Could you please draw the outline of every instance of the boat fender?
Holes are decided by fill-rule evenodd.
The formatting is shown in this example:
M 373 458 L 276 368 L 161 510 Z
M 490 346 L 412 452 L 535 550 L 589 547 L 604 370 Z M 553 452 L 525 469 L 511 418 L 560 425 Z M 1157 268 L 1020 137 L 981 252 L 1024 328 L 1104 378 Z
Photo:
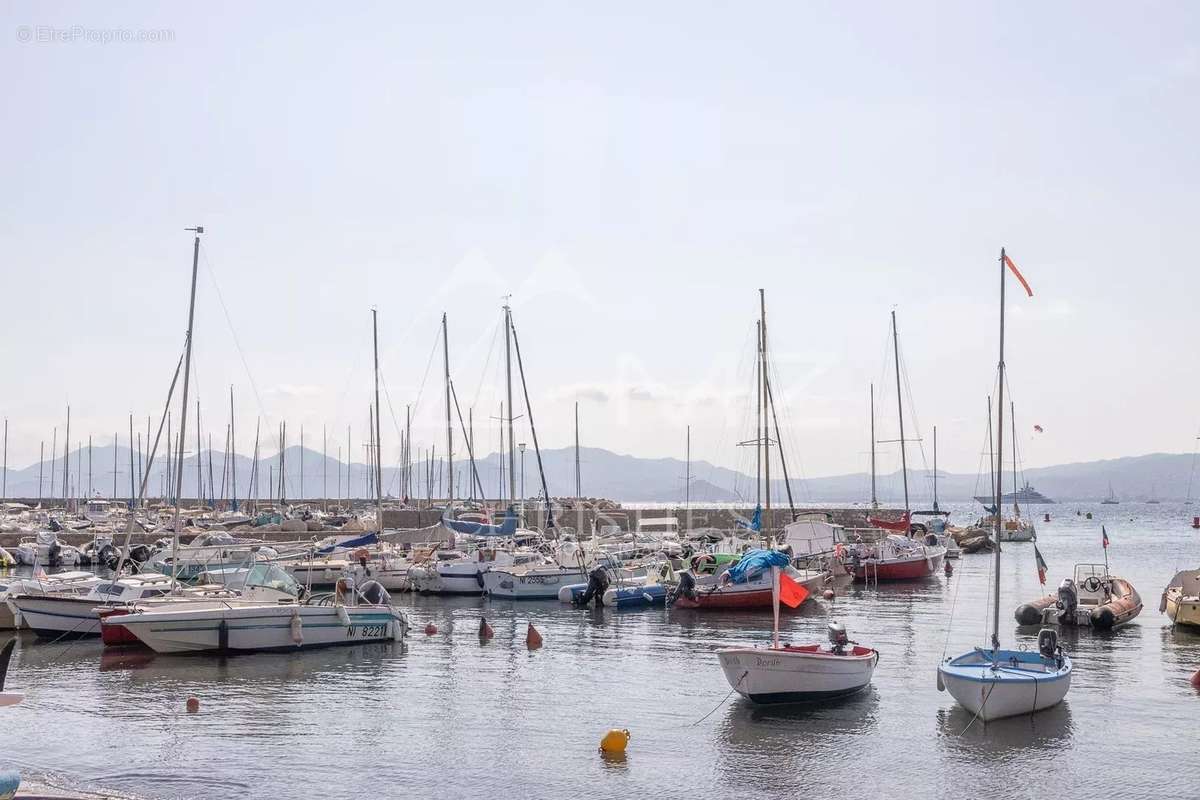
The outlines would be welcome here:
M 349 626 L 351 622 L 350 616 L 345 606 L 343 605 L 338 605 L 336 612 L 337 616 L 342 623 L 343 624 Z
M 1042 623 L 1043 619 L 1042 609 L 1044 608 L 1036 603 L 1026 603 L 1017 608 L 1015 614 L 1016 621 L 1018 625 L 1027 626 L 1036 625 Z
M 228 624 L 226 620 L 222 619 L 218 626 L 218 650 L 222 652 L 228 651 L 229 647 L 229 637 Z
M 303 643 L 303 621 L 297 607 L 293 612 L 290 623 L 290 633 L 292 642 L 298 646 Z
M 1111 608 L 1103 606 L 1093 610 L 1090 615 L 1090 619 L 1091 627 L 1097 630 L 1111 630 L 1114 626 L 1116 618 Z

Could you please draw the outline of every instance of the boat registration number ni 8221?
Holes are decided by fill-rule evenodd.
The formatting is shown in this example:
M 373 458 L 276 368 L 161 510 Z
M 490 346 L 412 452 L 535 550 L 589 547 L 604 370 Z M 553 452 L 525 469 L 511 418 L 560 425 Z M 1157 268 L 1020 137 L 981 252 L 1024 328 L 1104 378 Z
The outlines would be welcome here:
M 348 636 L 351 638 L 371 638 L 382 637 L 387 634 L 387 623 L 375 624 L 351 625 L 348 630 Z

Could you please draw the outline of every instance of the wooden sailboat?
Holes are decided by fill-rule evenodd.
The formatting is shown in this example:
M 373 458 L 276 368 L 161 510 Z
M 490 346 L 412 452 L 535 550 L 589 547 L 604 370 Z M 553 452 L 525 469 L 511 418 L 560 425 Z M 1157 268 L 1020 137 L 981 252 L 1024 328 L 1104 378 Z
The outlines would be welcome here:
M 947 690 L 961 706 L 985 722 L 1005 717 L 1031 713 L 1054 706 L 1061 702 L 1069 690 L 1073 664 L 1058 645 L 1057 634 L 1051 629 L 1043 630 L 1039 637 L 1037 651 L 1000 649 L 999 633 L 1001 547 L 997 547 L 991 584 L 993 589 L 992 608 L 993 613 L 990 649 L 977 647 L 957 656 L 948 658 L 938 666 L 937 683 L 939 690 Z M 994 502 L 998 513 L 1003 493 L 1002 482 L 1003 397 L 1005 378 L 1004 341 L 1005 286 L 1008 269 L 1016 270 L 1002 248 L 999 261 L 1001 273 L 998 381 L 999 391 Z M 995 514 L 995 535 L 1000 538 L 1000 513 Z M 1028 292 L 1032 294 L 1023 278 L 1016 273 Z

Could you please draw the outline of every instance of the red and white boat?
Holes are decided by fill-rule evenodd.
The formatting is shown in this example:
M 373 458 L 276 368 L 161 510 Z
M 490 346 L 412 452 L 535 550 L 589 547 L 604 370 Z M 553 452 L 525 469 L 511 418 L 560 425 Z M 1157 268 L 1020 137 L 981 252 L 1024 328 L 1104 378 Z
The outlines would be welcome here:
M 681 608 L 711 610 L 737 610 L 770 609 L 773 603 L 774 591 L 771 569 L 749 570 L 736 580 L 730 580 L 730 568 L 736 565 L 727 565 L 714 574 L 699 574 L 692 570 L 681 573 L 679 583 L 671 603 L 674 607 Z M 803 589 L 806 597 L 820 591 L 831 574 L 827 571 L 800 570 L 790 565 L 778 568 Z
M 901 535 L 889 534 L 874 543 L 849 545 L 843 552 L 842 563 L 855 582 L 895 581 L 919 579 L 932 576 L 942 570 L 947 548 L 936 544 L 929 544 Z

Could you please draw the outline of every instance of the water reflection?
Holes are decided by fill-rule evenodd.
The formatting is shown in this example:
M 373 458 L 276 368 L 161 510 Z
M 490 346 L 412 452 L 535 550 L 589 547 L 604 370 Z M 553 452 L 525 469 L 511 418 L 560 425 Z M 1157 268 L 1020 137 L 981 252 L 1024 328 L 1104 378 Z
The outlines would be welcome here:
M 1039 751 L 1054 753 L 1070 747 L 1074 733 L 1069 700 L 1035 714 L 992 721 L 986 724 L 958 705 L 937 711 L 937 724 L 940 746 L 950 754 L 982 765 L 993 764 L 998 760 L 1019 750 L 1023 756 L 1032 757 Z

